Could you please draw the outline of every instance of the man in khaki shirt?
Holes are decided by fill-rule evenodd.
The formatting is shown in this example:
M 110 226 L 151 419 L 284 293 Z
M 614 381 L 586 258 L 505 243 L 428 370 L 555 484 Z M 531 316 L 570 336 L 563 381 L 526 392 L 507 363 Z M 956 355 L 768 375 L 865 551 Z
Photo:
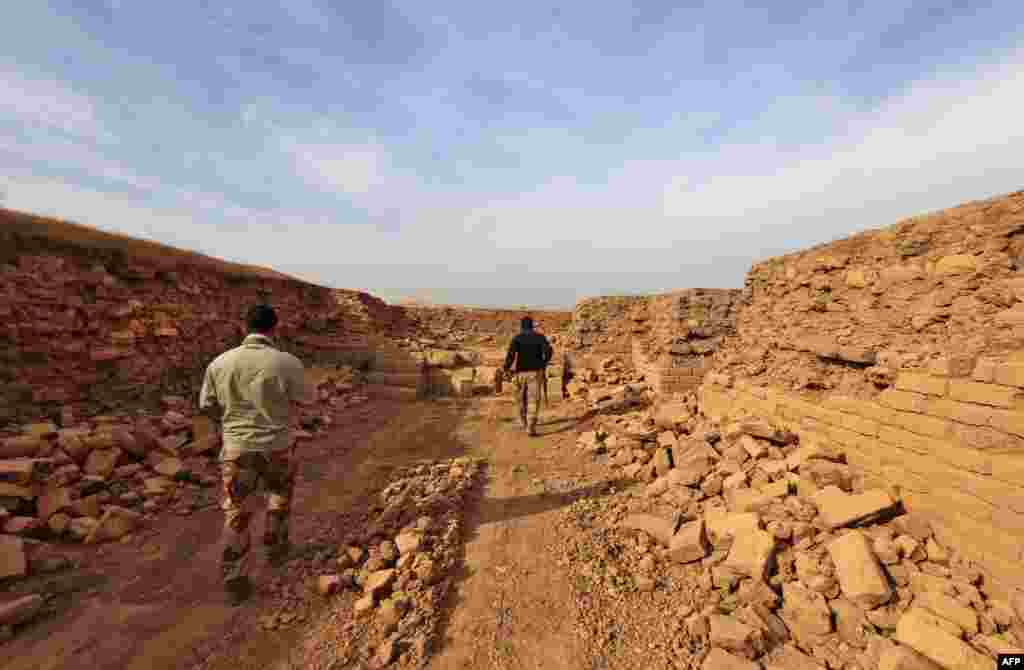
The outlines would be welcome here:
M 272 562 L 282 559 L 289 549 L 288 524 L 295 470 L 289 424 L 291 403 L 305 397 L 304 367 L 299 359 L 274 347 L 269 335 L 277 323 L 277 317 L 270 305 L 255 305 L 247 315 L 248 335 L 241 345 L 218 356 L 207 368 L 199 400 L 200 408 L 212 414 L 219 413 L 222 424 L 222 480 L 225 521 L 223 536 L 222 572 L 226 591 L 235 604 L 242 602 L 251 592 L 248 570 L 250 543 L 251 501 L 261 479 L 269 495 L 264 543 L 268 547 Z

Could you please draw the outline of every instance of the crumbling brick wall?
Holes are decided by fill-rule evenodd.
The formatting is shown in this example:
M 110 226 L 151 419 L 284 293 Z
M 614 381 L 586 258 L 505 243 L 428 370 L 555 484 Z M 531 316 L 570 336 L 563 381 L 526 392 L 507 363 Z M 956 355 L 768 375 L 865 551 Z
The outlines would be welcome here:
M 741 290 L 725 289 L 686 289 L 663 294 L 647 296 L 603 297 L 580 301 L 573 315 L 572 344 L 577 351 L 590 356 L 621 355 L 625 362 L 642 375 L 658 394 L 680 393 L 696 388 L 702 380 L 708 356 L 717 350 L 722 338 L 734 330 L 733 321 L 742 297 Z
M 194 395 L 205 367 L 214 356 L 237 344 L 244 333 L 243 315 L 249 306 L 263 298 L 275 306 L 281 319 L 276 335 L 279 345 L 308 362 L 351 362 L 368 354 L 373 338 L 400 330 L 406 324 L 399 313 L 382 319 L 388 307 L 376 298 L 351 291 L 335 291 L 301 282 L 270 271 L 234 265 L 156 245 L 89 230 L 88 239 L 62 234 L 61 223 L 0 209 L 0 377 L 0 424 L 57 416 L 67 407 L 79 415 L 91 415 L 137 403 L 148 404 L 167 394 Z
M 415 319 L 426 334 L 439 343 L 454 345 L 495 345 L 502 346 L 520 330 L 520 318 L 527 314 L 531 315 L 541 331 L 557 342 L 569 329 L 573 312 L 552 310 L 507 310 L 443 306 L 429 307 L 415 306 L 404 308 L 411 318 Z
M 602 296 L 579 301 L 573 310 L 568 345 L 580 354 L 597 356 L 620 355 L 628 362 L 632 354 L 632 335 L 647 332 L 648 328 L 645 324 L 648 317 L 647 308 L 648 296 Z
M 1003 584 L 1024 587 L 1024 406 L 1024 196 L 1021 192 L 906 220 L 895 225 L 754 265 L 746 278 L 749 303 L 737 314 L 737 335 L 726 339 L 700 392 L 702 411 L 711 417 L 750 413 L 769 417 L 808 440 L 842 444 L 850 460 L 899 493 L 908 508 L 929 516 L 946 546 L 957 546 Z

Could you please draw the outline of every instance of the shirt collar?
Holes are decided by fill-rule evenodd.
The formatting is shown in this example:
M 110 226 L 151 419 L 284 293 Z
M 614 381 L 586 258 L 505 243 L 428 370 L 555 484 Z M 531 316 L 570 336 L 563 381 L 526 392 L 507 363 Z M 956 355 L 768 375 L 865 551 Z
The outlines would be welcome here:
M 274 346 L 274 341 L 269 336 L 255 333 L 246 336 L 243 341 L 243 345 L 254 344 L 260 344 L 268 346 Z

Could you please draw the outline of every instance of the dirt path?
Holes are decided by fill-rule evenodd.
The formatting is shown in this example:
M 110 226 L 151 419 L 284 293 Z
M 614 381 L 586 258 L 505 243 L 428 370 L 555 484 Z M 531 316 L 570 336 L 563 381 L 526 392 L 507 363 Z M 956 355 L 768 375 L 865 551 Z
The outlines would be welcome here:
M 308 650 L 323 646 L 322 636 L 340 634 L 325 625 L 335 604 L 310 595 L 304 584 L 314 574 L 331 570 L 319 552 L 347 540 L 345 530 L 366 521 L 374 493 L 387 484 L 391 471 L 416 461 L 469 455 L 487 458 L 489 480 L 482 498 L 468 510 L 464 566 L 445 616 L 447 625 L 432 665 L 437 668 L 593 668 L 574 628 L 571 586 L 554 564 L 558 557 L 546 548 L 559 536 L 557 514 L 576 497 L 601 495 L 608 485 L 588 483 L 584 460 L 572 447 L 577 421 L 568 404 L 547 411 L 540 438 L 529 438 L 519 429 L 508 397 L 466 402 L 447 401 L 400 404 L 380 397 L 339 417 L 337 427 L 305 449 L 294 503 L 293 538 L 304 559 L 282 576 L 257 562 L 258 594 L 242 608 L 226 607 L 216 574 L 220 510 L 210 508 L 187 517 L 164 517 L 158 527 L 128 543 L 80 551 L 80 569 L 47 578 L 50 592 L 59 592 L 58 613 L 28 628 L 5 646 L 2 667 L 14 670 L 56 670 L 60 668 L 155 670 L 182 668 L 226 669 L 350 667 L 340 663 L 313 662 Z M 282 630 L 264 630 L 255 624 L 262 616 L 286 608 L 301 624 Z
M 527 438 L 514 419 L 515 411 L 508 399 L 486 399 L 479 408 L 482 414 L 466 422 L 480 453 L 490 461 L 489 485 L 479 507 L 471 513 L 470 524 L 476 531 L 465 547 L 465 567 L 468 577 L 459 587 L 443 650 L 435 659 L 432 667 L 442 670 L 478 668 L 515 669 L 543 668 L 553 670 L 594 667 L 576 629 L 571 585 L 556 563 L 559 555 L 550 548 L 562 538 L 558 513 L 578 497 L 603 495 L 609 484 L 586 473 L 587 465 L 573 447 L 578 414 L 572 406 L 557 404 L 545 415 L 540 438 Z

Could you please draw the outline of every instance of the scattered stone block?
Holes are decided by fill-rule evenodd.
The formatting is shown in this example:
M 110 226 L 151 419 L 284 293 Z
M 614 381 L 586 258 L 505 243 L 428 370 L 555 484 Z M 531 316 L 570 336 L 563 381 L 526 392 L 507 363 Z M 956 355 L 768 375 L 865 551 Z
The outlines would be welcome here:
M 626 517 L 619 525 L 620 527 L 635 530 L 639 530 L 645 532 L 660 544 L 664 546 L 669 546 L 674 533 L 674 528 L 673 523 L 669 520 L 651 515 L 643 514 L 633 514 Z
M 720 648 L 715 647 L 711 650 L 704 660 L 700 670 L 759 670 L 759 666 L 754 662 L 732 654 Z
M 860 494 L 847 494 L 837 487 L 829 486 L 824 489 L 814 498 L 814 502 L 826 527 L 831 530 L 853 525 L 875 519 L 893 511 L 896 504 L 887 492 L 880 489 L 872 489 Z
M 865 609 L 872 609 L 890 600 L 892 593 L 887 578 L 871 547 L 871 543 L 867 536 L 857 531 L 850 531 L 827 545 L 828 551 L 835 566 L 836 575 L 843 593 L 850 601 Z
M 92 495 L 77 500 L 73 502 L 70 508 L 71 515 L 77 517 L 92 517 L 99 518 L 101 514 L 101 505 L 99 495 Z
M 88 474 L 104 477 L 109 477 L 113 472 L 122 453 L 121 449 L 114 447 L 107 449 L 96 449 L 89 453 L 83 470 Z
M 760 530 L 761 526 L 760 516 L 755 513 L 727 513 L 723 510 L 719 512 L 705 514 L 706 533 L 712 545 L 717 546 L 723 543 L 729 538 L 734 538 L 738 535 Z
M 679 563 L 688 563 L 705 558 L 709 550 L 706 537 L 704 519 L 685 524 L 671 537 L 668 545 L 669 549 L 668 554 L 669 558 Z
M 947 670 L 991 670 L 993 661 L 976 651 L 965 642 L 941 628 L 931 624 L 915 610 L 911 610 L 902 616 L 897 625 L 896 632 L 897 641 L 915 650 Z
M 722 648 L 736 655 L 750 659 L 756 658 L 763 651 L 764 641 L 760 630 L 746 624 L 731 616 L 713 615 L 709 617 L 709 640 L 712 645 Z
M 883 650 L 879 658 L 878 670 L 942 670 L 942 667 L 908 647 L 900 645 L 892 645 Z
M 654 461 L 655 468 L 659 476 L 664 476 L 672 469 L 673 465 L 672 452 L 670 448 L 666 447 L 661 447 L 655 452 Z
M 0 535 L 0 579 L 12 577 L 22 577 L 28 574 L 28 563 L 25 552 L 24 542 L 21 538 L 5 535 Z
M 73 502 L 70 489 L 66 487 L 55 487 L 46 489 L 37 501 L 38 519 L 45 524 L 51 516 L 72 506 Z
M 109 505 L 92 531 L 85 539 L 85 544 L 91 544 L 97 542 L 117 540 L 131 533 L 142 524 L 143 518 L 141 514 L 119 506 Z
M 851 646 L 860 649 L 867 648 L 868 640 L 866 631 L 871 629 L 863 609 L 852 602 L 844 598 L 838 598 L 828 602 L 835 619 L 835 628 L 842 641 Z
M 373 596 L 375 601 L 388 594 L 396 579 L 396 571 L 392 568 L 375 572 L 370 575 L 364 587 L 364 592 Z
M 339 576 L 335 575 L 322 575 L 318 578 L 317 585 L 317 589 L 320 595 L 327 596 L 335 594 L 340 590 L 341 580 Z
M 91 517 L 81 517 L 72 519 L 67 530 L 70 535 L 79 541 L 83 541 L 92 534 L 99 524 L 99 519 Z
M 783 607 L 780 613 L 781 618 L 785 621 L 791 632 L 798 641 L 809 639 L 829 634 L 833 630 L 830 610 L 824 597 L 796 582 L 785 582 L 783 586 Z
M 759 530 L 741 533 L 735 537 L 724 566 L 740 574 L 751 577 L 756 580 L 762 580 L 766 577 L 768 569 L 774 556 L 776 545 L 775 539 L 769 532 Z
M 375 604 L 374 596 L 371 594 L 367 594 L 356 600 L 354 604 L 354 612 L 357 618 L 364 616 L 373 611 Z
M 68 528 L 72 519 L 70 516 L 64 513 L 56 513 L 48 518 L 47 525 L 51 532 L 58 536 L 63 534 Z
M 934 591 L 926 591 L 915 595 L 914 603 L 915 607 L 920 607 L 935 615 L 955 624 L 965 632 L 972 635 L 979 632 L 979 622 L 977 613 L 971 607 L 962 605 L 954 598 L 948 595 Z
M 41 449 L 43 445 L 43 441 L 38 436 L 30 435 L 21 435 L 13 437 L 5 438 L 0 439 L 0 458 L 34 457 Z
M 187 470 L 184 464 L 179 458 L 170 457 L 161 459 L 154 469 L 159 474 L 168 478 L 173 479 Z
M 826 670 L 824 666 L 792 645 L 787 644 L 771 654 L 771 657 L 764 660 L 764 670 Z
M 755 459 L 761 458 L 767 454 L 767 446 L 749 435 L 743 435 L 740 439 L 739 444 L 749 456 L 750 458 Z
M 420 548 L 423 541 L 423 537 L 422 533 L 416 532 L 405 532 L 400 534 L 396 537 L 395 542 L 400 555 L 404 555 L 417 552 Z

